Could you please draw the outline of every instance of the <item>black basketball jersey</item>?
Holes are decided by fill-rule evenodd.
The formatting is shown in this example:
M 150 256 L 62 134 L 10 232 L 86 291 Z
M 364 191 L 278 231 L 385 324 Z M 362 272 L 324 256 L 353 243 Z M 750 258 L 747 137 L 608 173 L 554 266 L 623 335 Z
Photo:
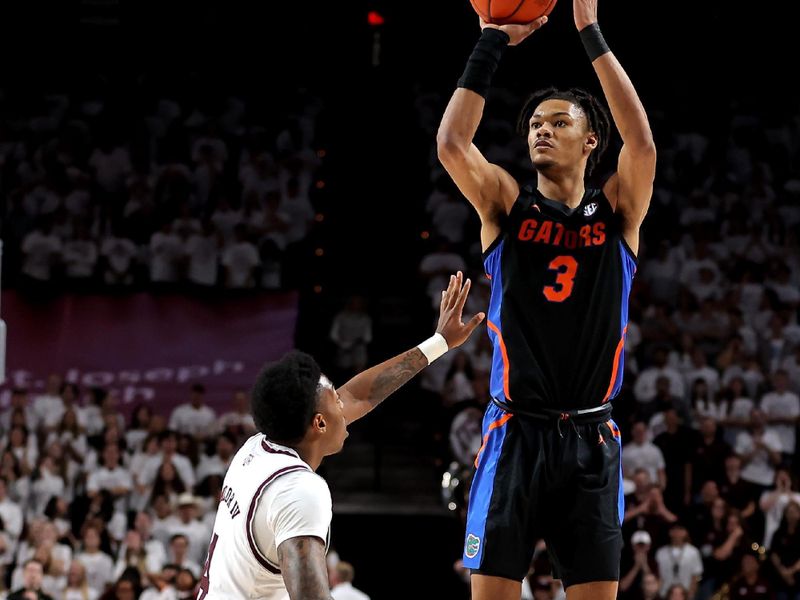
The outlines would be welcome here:
M 548 409 L 567 410 L 594 408 L 612 399 L 620 390 L 623 376 L 624 342 L 628 318 L 628 298 L 636 267 L 636 258 L 622 236 L 621 220 L 601 190 L 587 189 L 579 206 L 571 210 L 560 203 L 547 199 L 531 186 L 524 187 L 503 224 L 501 233 L 483 255 L 486 273 L 491 280 L 491 295 L 487 323 L 494 350 L 490 389 L 493 398 L 524 410 Z

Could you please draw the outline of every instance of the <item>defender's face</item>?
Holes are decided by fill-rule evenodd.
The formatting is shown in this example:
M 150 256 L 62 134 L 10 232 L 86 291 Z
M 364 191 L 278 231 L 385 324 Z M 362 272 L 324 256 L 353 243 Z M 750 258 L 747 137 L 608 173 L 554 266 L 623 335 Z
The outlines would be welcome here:
M 549 99 L 543 102 L 536 108 L 529 121 L 528 144 L 532 161 L 537 171 L 546 170 L 556 167 L 572 167 L 589 154 L 596 144 L 596 136 L 590 133 L 586 116 L 581 108 L 566 100 Z
M 341 399 L 330 381 L 324 377 L 320 392 L 318 409 L 324 420 L 325 424 L 325 455 L 328 456 L 340 452 L 343 446 L 345 440 L 348 436 L 346 419 L 343 411 L 344 407 L 343 403 Z

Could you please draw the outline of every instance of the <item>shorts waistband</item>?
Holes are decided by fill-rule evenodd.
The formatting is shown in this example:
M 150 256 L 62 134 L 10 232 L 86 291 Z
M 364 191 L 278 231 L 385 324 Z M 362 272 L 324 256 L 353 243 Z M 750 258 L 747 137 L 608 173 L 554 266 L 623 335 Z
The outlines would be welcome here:
M 606 403 L 592 408 L 560 411 L 556 409 L 538 408 L 534 410 L 521 409 L 492 397 L 491 399 L 494 404 L 503 410 L 512 414 L 536 419 L 546 421 L 570 421 L 576 424 L 583 424 L 602 423 L 608 421 L 611 417 L 612 407 L 610 403 Z

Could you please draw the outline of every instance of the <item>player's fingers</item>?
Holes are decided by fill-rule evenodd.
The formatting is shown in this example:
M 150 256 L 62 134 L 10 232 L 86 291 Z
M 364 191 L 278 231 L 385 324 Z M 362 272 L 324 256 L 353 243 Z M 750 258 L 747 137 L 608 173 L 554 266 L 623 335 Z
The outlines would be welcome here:
M 454 275 L 450 275 L 450 276 L 447 288 L 444 293 L 444 307 L 448 308 L 450 303 L 454 288 L 455 283 L 455 279 Z
M 455 304 L 457 300 L 460 289 L 460 281 L 459 279 L 461 275 L 460 271 L 455 275 L 451 276 L 451 284 L 448 290 L 448 299 L 446 305 L 446 309 L 451 310 Z
M 543 16 L 531 22 L 528 26 L 531 31 L 537 30 L 547 23 L 549 17 Z
M 456 303 L 456 307 L 459 313 L 459 315 L 464 306 L 470 290 L 471 286 L 471 280 L 467 279 L 462 289 L 461 290 Z
M 485 319 L 485 313 L 480 312 L 473 316 L 470 320 L 465 326 L 469 333 L 471 334 L 474 329 Z

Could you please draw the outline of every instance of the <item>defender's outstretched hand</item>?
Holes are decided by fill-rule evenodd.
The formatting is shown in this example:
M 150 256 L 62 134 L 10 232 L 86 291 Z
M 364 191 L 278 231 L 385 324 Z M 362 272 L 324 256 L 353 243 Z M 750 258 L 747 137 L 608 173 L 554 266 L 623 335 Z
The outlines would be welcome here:
M 510 37 L 509 46 L 516 46 L 538 29 L 542 27 L 548 20 L 548 16 L 543 16 L 527 24 L 517 24 L 499 25 L 486 22 L 479 16 L 481 29 L 490 28 L 494 28 L 504 32 Z
M 465 325 L 462 321 L 462 313 L 472 282 L 468 279 L 463 283 L 463 274 L 459 271 L 456 275 L 451 275 L 447 290 L 443 291 L 440 307 L 440 314 L 436 332 L 444 337 L 450 349 L 457 347 L 464 343 L 485 317 L 485 313 L 480 312 L 471 318 Z
M 597 14 L 597 8 L 598 0 L 573 0 L 573 12 L 576 28 L 580 31 L 591 24 L 596 23 L 598 19 Z

